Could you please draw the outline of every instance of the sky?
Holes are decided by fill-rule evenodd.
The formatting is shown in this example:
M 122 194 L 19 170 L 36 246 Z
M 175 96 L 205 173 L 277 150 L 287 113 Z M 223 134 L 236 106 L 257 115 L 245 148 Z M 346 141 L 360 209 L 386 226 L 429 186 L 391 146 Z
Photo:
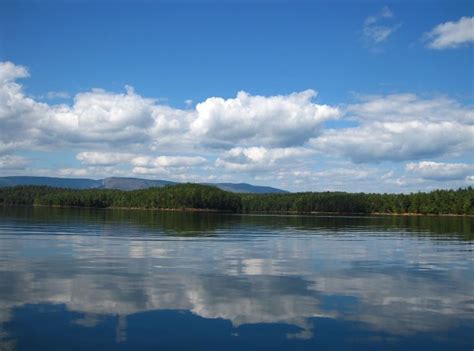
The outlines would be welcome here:
M 0 176 L 25 175 L 94 178 L 117 176 L 192 182 L 246 182 L 257 185 L 268 185 L 292 191 L 409 192 L 474 185 L 474 3 L 470 1 L 198 1 L 48 1 L 4 0 L 0 2 Z

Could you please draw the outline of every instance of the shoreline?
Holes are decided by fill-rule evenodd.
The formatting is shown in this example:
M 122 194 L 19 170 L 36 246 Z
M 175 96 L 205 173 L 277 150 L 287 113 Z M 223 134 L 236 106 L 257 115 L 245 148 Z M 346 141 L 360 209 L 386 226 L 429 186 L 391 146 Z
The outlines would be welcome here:
M 311 212 L 282 211 L 281 211 L 252 211 L 248 212 L 241 212 L 241 214 L 278 214 L 301 215 L 318 215 L 341 216 L 401 216 L 412 217 L 410 216 L 419 217 L 427 216 L 432 217 L 474 217 L 474 214 L 443 214 L 445 213 L 438 214 L 434 214 L 426 213 L 428 214 L 418 213 L 403 213 L 381 212 L 360 213 L 352 212 L 354 213 L 328 212 L 319 212 L 315 211 Z
M 272 215 L 308 215 L 345 216 L 388 216 L 393 217 L 397 216 L 402 217 L 466 217 L 473 218 L 474 214 L 456 214 L 442 213 L 438 214 L 428 213 L 425 214 L 421 213 L 413 213 L 409 212 L 405 213 L 381 212 L 363 213 L 320 212 L 315 211 L 309 212 L 285 211 L 258 211 L 236 212 L 214 209 L 192 208 L 156 208 L 134 207 L 97 207 L 75 206 L 45 205 L 36 204 L 32 205 L 13 205 L 1 206 L 4 207 L 37 207 L 50 208 L 73 209 L 116 210 L 133 210 L 156 211 L 179 212 L 201 212 L 237 214 L 245 215 L 246 214 L 258 214 L 263 215 L 267 214 Z

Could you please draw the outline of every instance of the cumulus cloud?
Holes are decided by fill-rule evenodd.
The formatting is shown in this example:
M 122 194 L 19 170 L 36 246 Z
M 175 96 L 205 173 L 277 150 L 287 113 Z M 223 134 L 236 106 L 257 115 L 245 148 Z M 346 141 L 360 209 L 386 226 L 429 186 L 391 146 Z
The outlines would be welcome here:
M 11 62 L 7 61 L 5 62 L 0 62 L 0 83 L 3 84 L 9 83 L 19 78 L 25 78 L 29 76 L 29 73 L 26 67 L 20 65 L 16 65 Z
M 419 121 L 409 122 L 377 122 L 369 123 L 359 127 L 340 130 L 329 130 L 321 137 L 315 140 L 313 144 L 316 148 L 329 153 L 338 153 L 349 158 L 356 163 L 371 162 L 415 160 L 430 157 L 435 157 L 452 153 L 461 153 L 473 150 L 472 137 L 474 130 L 474 126 L 467 126 L 457 123 L 450 122 L 430 123 Z
M 139 167 L 146 167 L 150 168 L 157 167 L 186 167 L 199 166 L 204 164 L 208 161 L 204 157 L 198 156 L 161 156 L 157 157 L 143 156 L 139 156 L 132 159 L 132 164 Z
M 88 174 L 103 175 L 107 175 L 126 176 L 132 173 L 136 175 L 157 176 L 157 175 L 171 177 L 176 180 L 202 179 L 203 176 L 187 174 L 195 168 L 204 168 L 208 162 L 207 159 L 201 156 L 152 156 L 143 154 L 97 151 L 85 151 L 77 154 L 76 158 L 88 168 L 74 169 L 68 168 L 60 170 L 61 175 L 69 175 L 76 176 Z M 128 174 L 123 170 L 128 167 L 132 167 Z M 122 166 L 119 168 L 115 167 Z
M 23 169 L 25 174 L 76 176 L 143 175 L 165 175 L 171 179 L 205 179 L 218 173 L 219 180 L 234 181 L 249 181 L 272 176 L 273 185 L 287 188 L 284 176 L 297 177 L 290 172 L 301 172 L 298 177 L 307 189 L 325 180 L 328 188 L 348 188 L 355 179 L 359 184 L 378 181 L 364 172 L 351 173 L 348 166 L 335 168 L 344 170 L 339 173 L 314 172 L 315 166 L 322 161 L 335 157 L 340 161 L 352 160 L 357 163 L 426 160 L 448 155 L 465 156 L 473 152 L 474 118 L 472 107 L 447 97 L 424 98 L 414 94 L 398 94 L 362 97 L 359 101 L 344 108 L 316 103 L 316 91 L 310 90 L 283 95 L 262 96 L 241 92 L 232 98 L 212 97 L 183 109 L 168 106 L 157 100 L 141 96 L 129 86 L 122 92 L 112 92 L 96 89 L 76 94 L 69 104 L 54 104 L 38 101 L 25 93 L 18 80 L 29 76 L 27 68 L 3 61 L 0 65 L 0 162 L 2 169 Z M 57 166 L 54 170 L 27 169 L 27 161 L 13 155 L 19 151 L 45 151 L 58 149 L 71 151 L 83 168 L 71 168 L 70 164 Z M 325 129 L 325 122 L 343 119 L 357 124 L 349 127 L 344 122 L 335 129 Z M 382 18 L 391 18 L 388 11 L 383 16 L 367 19 L 367 25 L 372 25 Z M 397 173 L 390 180 L 403 178 Z M 313 183 L 304 183 L 311 178 Z M 413 176 L 414 171 L 406 169 Z
M 275 168 L 275 166 L 281 166 L 280 161 L 288 160 L 291 159 L 294 166 L 296 159 L 307 155 L 311 153 L 308 149 L 298 148 L 279 148 L 271 149 L 263 147 L 250 147 L 246 148 L 242 147 L 236 147 L 222 154 L 216 161 L 216 166 L 231 171 L 244 172 L 269 171 Z
M 24 169 L 28 163 L 28 160 L 23 157 L 11 155 L 2 155 L 4 156 L 0 156 L 0 170 L 15 170 Z
M 416 163 L 408 163 L 406 166 L 406 170 L 413 173 L 418 176 L 427 179 L 439 181 L 452 180 L 462 180 L 467 178 L 471 176 L 474 172 L 474 165 L 470 164 L 462 163 L 443 163 L 428 161 L 424 161 Z
M 230 148 L 237 143 L 248 145 L 255 145 L 283 147 L 301 145 L 318 132 L 323 122 L 330 119 L 334 119 L 340 117 L 340 112 L 337 108 L 326 105 L 315 104 L 311 101 L 316 95 L 315 90 L 307 90 L 302 92 L 284 95 L 266 97 L 262 96 L 253 96 L 245 92 L 239 92 L 236 98 L 226 99 L 214 97 L 196 105 L 197 116 L 191 125 L 191 132 L 200 138 L 204 138 L 209 145 Z
M 451 21 L 439 24 L 430 31 L 425 34 L 424 38 L 427 42 L 427 47 L 433 49 L 441 50 L 444 49 L 455 48 L 474 42 L 474 17 L 462 17 L 457 21 Z
M 474 114 L 471 108 L 466 107 L 453 100 L 445 98 L 424 99 L 412 94 L 393 95 L 369 97 L 364 102 L 348 106 L 346 113 L 347 118 L 354 119 L 359 123 L 357 127 L 327 130 L 319 137 L 312 140 L 312 145 L 318 150 L 330 153 L 338 153 L 358 163 L 365 162 L 379 162 L 387 160 L 396 161 L 412 160 L 442 156 L 448 154 L 464 154 L 474 151 L 474 145 L 472 135 L 474 135 Z
M 27 69 L 25 67 L 16 65 L 10 62 L 0 62 L 0 120 L 2 132 L 0 135 L 0 153 L 6 153 L 31 146 L 33 138 L 40 133 L 36 126 L 40 116 L 45 116 L 48 112 L 48 105 L 39 103 L 30 98 L 26 97 L 23 92 L 22 87 L 16 80 L 21 78 L 25 78 L 29 76 Z
M 154 126 L 153 111 L 154 100 L 144 98 L 135 93 L 131 87 L 127 87 L 126 92 L 121 94 L 107 92 L 100 89 L 95 89 L 90 92 L 77 94 L 74 99 L 73 107 L 62 105 L 52 107 L 50 120 L 51 126 L 48 131 L 57 133 L 74 142 L 118 142 L 143 143 L 149 139 L 148 129 Z
M 98 89 L 94 89 L 88 92 L 80 93 L 75 96 L 72 106 L 64 104 L 52 105 L 37 101 L 25 94 L 21 85 L 15 80 L 29 76 L 27 69 L 21 66 L 17 66 L 10 62 L 0 64 L 0 120 L 3 129 L 10 132 L 0 134 L 0 152 L 6 153 L 12 150 L 29 149 L 46 149 L 61 145 L 71 145 L 98 144 L 111 146 L 138 145 L 145 147 L 161 141 L 163 135 L 165 139 L 187 130 L 177 121 L 185 112 L 157 104 L 155 100 L 141 97 L 130 87 L 126 87 L 126 93 L 113 93 Z
M 365 19 L 364 24 L 362 31 L 362 35 L 364 40 L 368 46 L 376 46 L 388 40 L 389 36 L 395 32 L 399 28 L 400 24 L 392 25 L 387 24 L 387 20 L 391 19 L 394 15 L 392 11 L 388 7 L 384 7 L 377 15 L 370 16 Z
M 431 122 L 448 121 L 455 121 L 466 124 L 474 125 L 474 112 L 471 107 L 465 106 L 461 104 L 457 101 L 443 96 L 429 99 L 421 97 L 415 94 L 405 93 L 407 94 L 397 94 L 366 96 L 361 97 L 362 102 L 349 105 L 345 113 L 361 121 L 395 121 L 400 122 L 418 120 L 422 120 Z
M 365 191 L 370 192 L 379 191 L 380 183 L 382 179 L 384 171 L 376 168 L 359 165 L 356 167 L 349 163 L 342 163 L 340 164 L 332 164 L 328 167 L 318 170 L 313 170 L 305 168 L 297 169 L 290 169 L 277 172 L 276 176 L 278 180 L 286 182 L 288 188 L 293 188 L 304 191 L 309 188 L 315 191 L 326 191 L 330 190 L 355 192 L 353 191 Z
M 76 157 L 82 164 L 94 167 L 98 166 L 107 167 L 105 166 L 129 165 L 133 166 L 133 173 L 142 174 L 167 173 L 169 168 L 173 170 L 206 165 L 207 161 L 206 158 L 199 156 L 160 156 L 156 157 L 140 154 L 113 152 L 91 151 L 77 153 Z
M 114 165 L 122 163 L 127 162 L 134 158 L 136 155 L 128 153 L 104 152 L 96 152 L 92 151 L 90 152 L 81 152 L 76 155 L 76 157 L 82 164 L 91 165 L 98 165 L 103 166 Z
M 21 147 L 20 140 L 28 140 L 28 146 L 44 147 L 61 144 L 77 145 L 84 144 L 99 144 L 111 146 L 126 145 L 157 149 L 166 144 L 177 144 L 198 147 L 218 146 L 230 149 L 238 144 L 250 146 L 260 145 L 269 146 L 289 146 L 300 145 L 317 134 L 323 122 L 340 116 L 339 108 L 313 103 L 317 92 L 310 90 L 287 95 L 269 96 L 253 96 L 245 92 L 239 92 L 235 98 L 212 97 L 196 105 L 195 109 L 180 109 L 160 104 L 156 100 L 140 96 L 131 87 L 127 87 L 124 93 L 109 92 L 101 89 L 95 89 L 75 95 L 72 105 L 63 104 L 51 105 L 37 101 L 25 95 L 20 84 L 15 80 L 29 76 L 26 68 L 7 62 L 0 65 L 0 117 L 2 124 L 12 131 L 10 138 L 2 136 L 0 146 L 7 149 L 11 143 L 13 147 Z

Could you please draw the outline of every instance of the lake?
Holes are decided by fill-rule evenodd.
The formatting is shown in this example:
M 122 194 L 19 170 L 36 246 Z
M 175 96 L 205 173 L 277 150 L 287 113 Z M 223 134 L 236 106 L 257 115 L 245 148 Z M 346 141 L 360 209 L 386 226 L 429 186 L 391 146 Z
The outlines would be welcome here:
M 458 217 L 368 217 L 249 215 L 147 211 L 28 208 L 0 208 L 0 350 L 348 350 L 472 350 L 474 346 L 474 219 Z

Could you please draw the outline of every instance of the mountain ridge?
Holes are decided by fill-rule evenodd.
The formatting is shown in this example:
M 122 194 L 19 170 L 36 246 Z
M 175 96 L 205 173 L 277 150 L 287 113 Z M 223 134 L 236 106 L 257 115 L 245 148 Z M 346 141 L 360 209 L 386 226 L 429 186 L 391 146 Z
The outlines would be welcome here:
M 143 189 L 153 187 L 162 187 L 168 185 L 175 185 L 183 183 L 173 181 L 125 177 L 110 177 L 101 179 L 77 178 L 48 177 L 30 176 L 6 176 L 0 178 L 0 187 L 8 187 L 20 185 L 43 185 L 55 187 L 59 187 L 77 189 L 108 189 L 131 190 Z M 288 191 L 268 186 L 259 186 L 246 183 L 197 183 L 215 186 L 223 190 L 239 193 L 288 193 Z

